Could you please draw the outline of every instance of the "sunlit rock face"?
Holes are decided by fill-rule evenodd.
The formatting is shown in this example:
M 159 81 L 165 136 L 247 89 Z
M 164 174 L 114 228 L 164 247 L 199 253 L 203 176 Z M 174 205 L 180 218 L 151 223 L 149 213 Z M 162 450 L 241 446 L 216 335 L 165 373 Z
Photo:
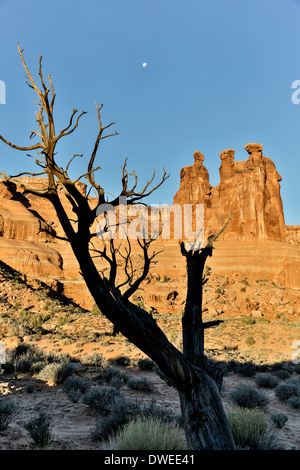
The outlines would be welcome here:
M 220 170 L 220 182 L 215 188 L 210 184 L 208 171 L 203 163 L 205 157 L 199 152 L 194 152 L 194 165 L 182 168 L 180 176 L 180 188 L 175 195 L 173 203 L 184 204 L 204 204 L 205 231 L 207 235 L 220 229 L 230 214 L 231 220 L 221 239 L 230 240 L 270 239 L 286 241 L 286 235 L 283 208 L 280 192 L 280 184 L 281 178 L 272 160 L 263 155 L 262 144 L 251 143 L 244 146 L 250 157 L 245 161 L 234 161 L 234 149 L 223 150 L 220 155 L 221 163 Z

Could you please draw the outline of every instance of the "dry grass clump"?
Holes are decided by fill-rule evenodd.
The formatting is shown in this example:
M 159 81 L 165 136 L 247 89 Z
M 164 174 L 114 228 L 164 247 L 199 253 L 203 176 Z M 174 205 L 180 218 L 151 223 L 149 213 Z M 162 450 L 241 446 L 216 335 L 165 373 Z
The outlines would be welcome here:
M 268 419 L 264 412 L 256 408 L 251 409 L 243 408 L 236 406 L 227 406 L 226 412 L 236 445 L 240 449 L 255 449 L 259 446 L 259 442 L 263 435 L 267 431 L 268 425 Z
M 16 413 L 17 409 L 15 402 L 8 399 L 4 399 L 0 398 L 0 431 L 5 430 L 14 417 Z
M 135 420 L 131 421 L 126 425 L 112 438 L 110 438 L 108 444 L 110 449 L 115 450 L 166 450 L 170 451 L 175 450 L 187 450 L 187 445 L 183 431 L 178 425 L 164 422 L 156 418 L 147 418 L 138 416 Z
M 71 364 L 55 363 L 51 363 L 53 364 L 48 364 L 39 372 L 38 377 L 39 379 L 56 384 L 61 384 L 69 377 L 73 374 L 73 368 Z
M 37 416 L 32 418 L 24 424 L 24 427 L 28 432 L 31 438 L 33 444 L 42 449 L 48 446 L 52 438 L 51 422 L 51 418 L 49 414 L 43 410 L 40 410 Z

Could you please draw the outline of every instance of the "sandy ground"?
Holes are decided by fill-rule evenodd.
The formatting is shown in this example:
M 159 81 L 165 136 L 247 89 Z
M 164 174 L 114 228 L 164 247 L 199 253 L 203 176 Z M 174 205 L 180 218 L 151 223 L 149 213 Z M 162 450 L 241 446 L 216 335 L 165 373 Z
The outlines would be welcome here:
M 53 438 L 49 450 L 101 450 L 101 445 L 91 439 L 91 433 L 96 421 L 89 407 L 81 401 L 76 403 L 71 402 L 67 395 L 60 386 L 51 386 L 40 380 L 24 375 L 16 379 L 1 374 L 0 379 L 0 393 L 14 400 L 18 406 L 18 413 L 5 431 L 0 431 L 0 450 L 29 450 L 33 448 L 27 432 L 24 428 L 24 423 L 37 414 L 39 410 L 44 409 L 50 413 L 52 421 Z M 267 411 L 268 414 L 281 412 L 288 416 L 288 421 L 282 429 L 277 431 L 281 447 L 285 450 L 299 450 L 300 446 L 299 421 L 299 411 L 293 409 L 287 404 L 278 400 L 274 394 L 274 390 L 263 390 L 269 395 L 270 401 Z M 180 410 L 179 400 L 177 393 L 174 389 L 167 386 L 155 372 L 144 372 L 131 369 L 127 369 L 127 373 L 151 380 L 155 387 L 155 394 L 133 391 L 125 386 L 121 389 L 129 397 L 147 402 L 154 396 L 157 404 L 175 410 Z M 225 403 L 230 391 L 238 385 L 241 381 L 251 383 L 253 378 L 245 378 L 232 373 L 225 376 L 222 395 Z M 35 388 L 31 394 L 26 391 L 26 387 L 29 382 L 34 382 Z

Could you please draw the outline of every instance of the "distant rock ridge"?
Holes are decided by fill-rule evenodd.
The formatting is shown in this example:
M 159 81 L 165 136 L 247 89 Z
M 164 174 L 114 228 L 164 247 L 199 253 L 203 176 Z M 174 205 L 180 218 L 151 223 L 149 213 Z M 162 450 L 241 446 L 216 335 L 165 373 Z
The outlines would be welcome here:
M 280 185 L 281 177 L 271 159 L 263 155 L 263 145 L 256 143 L 250 143 L 244 146 L 249 155 L 247 161 L 234 161 L 235 149 L 224 150 L 220 155 L 221 163 L 220 170 L 220 182 L 215 188 L 210 184 L 208 171 L 203 163 L 205 157 L 198 151 L 194 152 L 194 165 L 182 168 L 180 175 L 180 188 L 175 195 L 173 203 L 182 204 L 204 204 L 204 219 L 206 235 L 219 230 L 224 224 L 230 214 L 232 219 L 222 236 L 222 240 L 237 240 L 268 239 L 282 241 L 286 241 L 286 232 L 282 201 L 280 193 Z

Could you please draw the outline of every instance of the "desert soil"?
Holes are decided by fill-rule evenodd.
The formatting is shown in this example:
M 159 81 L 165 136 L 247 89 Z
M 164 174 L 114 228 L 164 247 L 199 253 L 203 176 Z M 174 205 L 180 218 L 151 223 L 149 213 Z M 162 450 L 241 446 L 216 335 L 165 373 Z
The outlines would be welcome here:
M 29 450 L 33 448 L 27 432 L 24 428 L 24 423 L 37 414 L 39 410 L 44 409 L 51 414 L 52 420 L 53 437 L 49 449 L 54 450 L 101 450 L 101 445 L 91 439 L 91 433 L 96 421 L 94 416 L 89 407 L 81 401 L 76 403 L 71 402 L 67 395 L 60 386 L 48 384 L 40 380 L 24 374 L 15 379 L 4 374 L 0 375 L 0 393 L 14 400 L 18 406 L 18 414 L 5 431 L 0 431 L 0 450 Z M 276 431 L 280 445 L 282 450 L 299 450 L 300 446 L 299 425 L 299 411 L 293 409 L 287 404 L 278 400 L 275 396 L 273 390 L 264 390 L 270 400 L 267 410 L 267 414 L 276 413 L 283 413 L 288 417 L 288 421 L 282 429 Z M 125 370 L 131 375 L 146 378 L 154 384 L 156 404 L 174 410 L 180 410 L 180 406 L 177 392 L 166 384 L 155 372 L 141 371 L 131 366 Z M 241 381 L 252 384 L 253 378 L 242 377 L 234 373 L 225 374 L 222 394 L 224 403 L 228 402 L 228 395 Z M 153 394 L 142 392 L 136 392 L 125 386 L 121 389 L 130 398 L 148 402 L 152 399 Z M 26 392 L 26 384 L 34 382 L 35 390 L 31 393 Z M 93 374 L 96 370 L 92 368 L 85 374 Z

